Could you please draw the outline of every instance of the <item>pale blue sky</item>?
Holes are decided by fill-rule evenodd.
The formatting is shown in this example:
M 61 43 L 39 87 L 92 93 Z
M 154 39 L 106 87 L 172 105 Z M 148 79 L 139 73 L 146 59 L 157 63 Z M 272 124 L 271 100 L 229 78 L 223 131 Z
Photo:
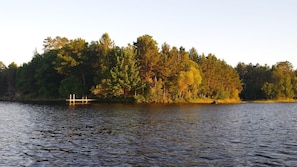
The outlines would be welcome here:
M 20 65 L 31 60 L 35 49 L 42 53 L 43 39 L 49 36 L 53 37 L 60 36 L 72 39 L 80 37 L 90 42 L 99 39 L 106 31 L 117 46 L 125 46 L 129 43 L 133 43 L 140 35 L 149 34 L 161 45 L 165 42 L 171 46 L 184 47 L 188 50 L 193 46 L 201 53 L 212 53 L 232 66 L 236 66 L 238 62 L 267 64 L 272 65 L 280 61 L 290 61 L 297 69 L 297 0 L 291 0 L 146 0 L 66 0 L 0 0 L 0 60 L 7 65 L 13 61 Z

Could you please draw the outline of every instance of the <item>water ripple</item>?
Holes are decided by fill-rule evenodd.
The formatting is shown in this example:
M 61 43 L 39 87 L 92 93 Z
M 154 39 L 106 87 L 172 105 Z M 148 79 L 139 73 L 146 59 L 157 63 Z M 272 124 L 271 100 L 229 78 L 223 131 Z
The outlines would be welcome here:
M 0 127 L 1 131 L 0 138 L 0 155 L 1 159 L 0 166 L 297 166 L 297 111 L 297 104 L 252 104 L 230 105 L 159 105 L 97 104 L 86 106 L 42 105 L 0 102 Z

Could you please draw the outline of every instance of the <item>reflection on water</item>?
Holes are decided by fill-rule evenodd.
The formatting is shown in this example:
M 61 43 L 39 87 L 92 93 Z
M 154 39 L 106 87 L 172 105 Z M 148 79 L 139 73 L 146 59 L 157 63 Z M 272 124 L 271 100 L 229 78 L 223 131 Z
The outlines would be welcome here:
M 108 166 L 232 166 L 297 166 L 297 104 L 293 103 L 265 104 L 215 105 L 144 105 L 122 104 L 94 104 L 86 106 L 50 105 L 24 104 L 16 103 L 0 102 L 0 166 Z

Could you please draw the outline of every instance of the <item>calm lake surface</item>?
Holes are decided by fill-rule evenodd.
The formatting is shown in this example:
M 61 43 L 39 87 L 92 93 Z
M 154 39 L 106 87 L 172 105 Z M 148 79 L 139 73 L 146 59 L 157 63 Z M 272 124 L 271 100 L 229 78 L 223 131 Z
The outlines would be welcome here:
M 297 103 L 257 104 L 217 105 L 147 105 L 125 104 L 93 104 L 82 106 L 69 106 L 65 104 L 29 104 L 5 102 L 0 102 L 0 166 L 297 166 Z

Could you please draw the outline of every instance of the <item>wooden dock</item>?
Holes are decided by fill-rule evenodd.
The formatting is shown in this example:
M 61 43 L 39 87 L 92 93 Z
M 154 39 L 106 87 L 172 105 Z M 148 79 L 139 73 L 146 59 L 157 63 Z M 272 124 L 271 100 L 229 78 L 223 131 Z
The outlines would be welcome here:
M 78 98 L 78 100 L 75 95 L 76 94 L 70 94 L 69 97 L 70 98 L 65 100 L 70 103 L 68 104 L 71 105 L 75 105 L 80 104 L 82 105 L 89 104 L 90 101 L 95 101 L 95 99 L 88 99 L 87 96 L 82 96 L 82 98 Z

